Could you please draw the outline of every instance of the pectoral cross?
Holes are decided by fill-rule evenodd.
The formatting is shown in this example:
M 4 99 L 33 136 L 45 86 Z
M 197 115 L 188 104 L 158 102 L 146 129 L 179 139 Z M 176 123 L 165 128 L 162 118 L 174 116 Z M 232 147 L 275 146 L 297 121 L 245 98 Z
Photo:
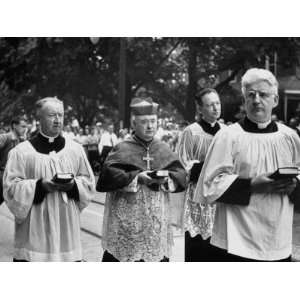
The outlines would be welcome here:
M 142 158 L 143 160 L 147 162 L 147 170 L 151 170 L 150 162 L 154 160 L 151 156 L 150 158 L 149 152 L 149 148 L 147 148 L 147 156 Z

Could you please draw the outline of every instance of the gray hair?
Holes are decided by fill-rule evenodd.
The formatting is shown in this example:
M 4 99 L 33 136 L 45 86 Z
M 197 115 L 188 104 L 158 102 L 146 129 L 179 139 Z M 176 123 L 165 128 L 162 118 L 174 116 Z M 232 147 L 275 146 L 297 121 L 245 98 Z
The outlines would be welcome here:
M 63 101 L 60 100 L 56 97 L 47 97 L 42 99 L 41 99 L 37 101 L 36 101 L 35 105 L 36 115 L 39 119 L 40 117 L 40 113 L 44 105 L 49 102 L 53 102 L 61 104 L 63 107 L 64 105 Z
M 130 124 L 132 129 L 134 127 L 134 123 L 135 123 L 137 119 L 140 119 L 138 118 L 145 116 L 143 115 L 139 115 L 131 114 L 130 119 Z M 155 114 L 152 115 L 157 117 L 157 115 Z
M 274 88 L 275 94 L 278 95 L 278 82 L 273 73 L 268 70 L 264 69 L 254 68 L 248 69 L 242 78 L 241 83 L 242 94 L 245 96 L 246 88 L 250 85 L 256 82 L 266 81 L 270 86 Z

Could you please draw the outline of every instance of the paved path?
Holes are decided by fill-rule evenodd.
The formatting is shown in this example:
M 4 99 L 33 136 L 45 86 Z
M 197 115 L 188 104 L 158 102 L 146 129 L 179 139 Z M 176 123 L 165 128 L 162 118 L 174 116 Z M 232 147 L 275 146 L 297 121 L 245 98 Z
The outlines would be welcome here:
M 101 261 L 103 252 L 101 245 L 102 224 L 104 207 L 105 195 L 97 192 L 96 200 L 91 203 L 87 208 L 83 210 L 81 217 L 82 233 L 81 237 L 85 261 L 92 262 Z M 0 207 L 0 261 L 12 261 L 13 250 L 14 226 L 13 217 L 4 202 Z M 170 261 L 184 261 L 184 245 L 183 236 L 180 231 L 179 231 L 174 228 L 175 244 L 173 248 L 173 254 Z M 180 195 L 178 195 L 173 199 L 174 208 L 180 201 Z M 174 213 L 174 223 L 180 217 Z
M 9 211 L 5 203 L 3 203 L 0 207 L 0 261 L 10 261 L 12 260 L 13 250 L 14 228 L 14 223 L 12 214 Z
M 84 254 L 84 260 L 88 262 L 94 262 L 101 261 L 103 251 L 101 247 L 101 243 L 102 223 L 105 197 L 104 194 L 98 193 L 97 194 L 96 200 L 91 203 L 81 214 L 82 236 L 81 236 Z M 4 202 L 0 207 L 0 262 L 12 261 L 13 251 L 14 227 L 13 217 Z M 174 227 L 174 236 L 175 244 L 173 248 L 173 254 L 170 261 L 184 261 L 184 241 L 182 233 Z M 294 218 L 293 239 L 293 261 L 300 261 L 300 214 L 295 214 Z M 180 211 L 181 199 L 182 195 L 179 194 L 172 199 L 175 208 L 173 217 L 175 223 L 181 217 L 176 212 Z

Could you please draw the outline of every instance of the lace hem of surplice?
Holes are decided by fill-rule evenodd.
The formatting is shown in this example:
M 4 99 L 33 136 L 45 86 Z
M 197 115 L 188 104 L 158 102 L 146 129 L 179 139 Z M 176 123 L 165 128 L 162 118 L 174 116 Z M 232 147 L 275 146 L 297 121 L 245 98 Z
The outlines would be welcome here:
M 169 194 L 162 192 L 155 192 L 143 187 L 139 187 L 137 193 L 128 193 L 120 191 L 112 194 L 106 201 L 109 201 L 108 205 L 110 210 L 106 233 L 103 239 L 103 248 L 109 252 L 120 261 L 137 261 L 141 260 L 148 261 L 159 261 L 166 257 L 170 257 L 171 253 L 171 248 L 173 244 L 173 238 L 171 224 L 171 216 L 169 198 Z
M 195 188 L 195 184 L 189 184 L 186 193 L 186 197 L 184 213 L 184 230 L 189 231 L 191 236 L 194 237 L 199 234 L 204 239 L 208 239 L 212 234 L 213 225 L 214 221 L 215 213 L 215 205 L 198 203 L 193 201 L 193 197 Z

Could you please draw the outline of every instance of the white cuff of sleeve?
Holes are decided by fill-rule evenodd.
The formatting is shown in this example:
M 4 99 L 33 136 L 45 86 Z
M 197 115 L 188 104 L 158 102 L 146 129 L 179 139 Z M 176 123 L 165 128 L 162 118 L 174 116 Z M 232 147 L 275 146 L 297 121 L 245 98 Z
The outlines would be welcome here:
M 121 190 L 125 192 L 129 192 L 136 193 L 138 189 L 137 187 L 138 185 L 138 176 L 136 176 L 129 184 L 129 185 L 121 189 Z
M 166 192 L 174 192 L 176 190 L 177 186 L 175 182 L 169 177 L 168 176 L 167 187 L 168 187 L 167 189 L 165 185 L 161 185 L 161 189 Z
M 192 168 L 195 163 L 199 163 L 201 161 L 197 160 L 193 160 L 189 161 L 189 162 L 186 167 L 186 172 L 189 173 L 190 172 Z

